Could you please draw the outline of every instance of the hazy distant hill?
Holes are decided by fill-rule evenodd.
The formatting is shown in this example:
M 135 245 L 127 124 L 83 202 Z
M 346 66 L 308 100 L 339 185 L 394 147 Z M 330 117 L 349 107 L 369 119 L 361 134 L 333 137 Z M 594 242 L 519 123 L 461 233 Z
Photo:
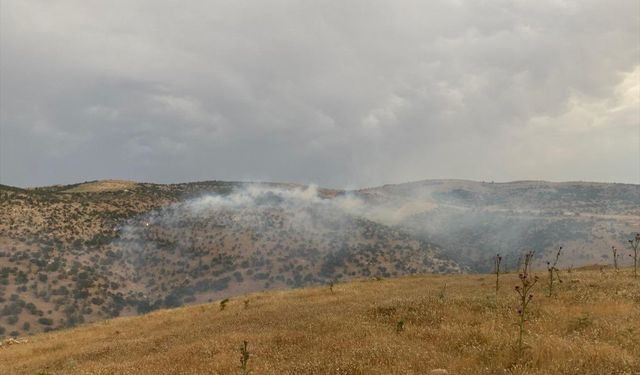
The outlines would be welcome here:
M 536 250 L 539 264 L 546 261 L 559 246 L 564 246 L 563 266 L 579 265 L 610 262 L 611 246 L 626 248 L 628 239 L 640 229 L 640 185 L 581 182 L 556 183 L 540 181 L 528 181 L 504 183 L 492 183 L 456 180 L 436 180 L 385 186 L 359 191 L 370 205 L 380 207 L 380 221 L 400 226 L 412 233 L 439 244 L 450 251 L 449 255 L 459 262 L 476 270 L 488 270 L 492 264 L 490 258 L 499 253 L 507 256 L 506 261 L 513 267 L 524 249 Z M 386 212 L 394 213 L 384 218 Z

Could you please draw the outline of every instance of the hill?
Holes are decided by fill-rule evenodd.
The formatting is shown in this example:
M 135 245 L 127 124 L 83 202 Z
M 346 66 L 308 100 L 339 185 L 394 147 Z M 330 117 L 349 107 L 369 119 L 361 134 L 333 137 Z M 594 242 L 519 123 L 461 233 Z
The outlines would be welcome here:
M 542 266 L 558 246 L 564 246 L 561 267 L 611 263 L 610 246 L 619 247 L 623 264 L 629 265 L 625 243 L 640 227 L 640 186 L 623 184 L 524 182 L 498 184 L 455 180 L 434 180 L 351 191 L 332 190 L 281 183 L 249 183 L 210 181 L 166 185 L 109 180 L 26 189 L 0 186 L 0 336 L 21 336 L 119 316 L 136 315 L 158 309 L 204 302 L 256 291 L 305 287 L 364 277 L 394 277 L 412 274 L 478 272 L 490 270 L 494 254 L 502 253 L 507 269 L 515 268 L 524 249 L 535 249 L 537 266 Z
M 518 279 L 514 274 L 504 275 L 496 303 L 493 275 L 430 275 L 378 280 L 366 279 L 335 285 L 332 291 L 327 287 L 252 294 L 232 299 L 221 310 L 219 302 L 153 312 L 140 317 L 126 317 L 66 330 L 35 335 L 26 342 L 0 348 L 0 368 L 7 374 L 156 374 L 160 373 L 201 374 L 241 374 L 239 348 L 245 339 L 248 343 L 248 369 L 255 374 L 457 374 L 546 374 L 636 374 L 640 372 L 640 285 L 626 269 L 617 274 L 610 269 L 562 271 L 563 283 L 559 284 L 553 297 L 547 297 L 543 280 L 535 287 L 525 338 L 526 348 L 521 358 L 515 350 L 517 297 L 513 289 Z
M 402 231 L 351 213 L 343 207 L 349 201 L 337 197 L 338 192 L 324 189 L 303 188 L 288 184 L 252 184 L 213 182 L 166 185 L 90 182 L 85 184 L 24 190 L 6 189 L 2 191 L 0 235 L 0 314 L 3 318 L 0 334 L 13 336 L 65 327 L 117 316 L 140 314 L 163 307 L 173 307 L 261 290 L 298 287 L 368 276 L 386 277 L 429 272 L 448 273 L 461 271 L 459 265 L 443 256 L 441 247 Z

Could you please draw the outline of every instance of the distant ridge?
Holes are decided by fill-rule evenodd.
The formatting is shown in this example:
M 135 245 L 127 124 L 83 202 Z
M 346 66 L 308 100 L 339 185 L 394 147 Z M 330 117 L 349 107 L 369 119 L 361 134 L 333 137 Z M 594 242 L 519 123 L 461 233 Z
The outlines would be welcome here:
M 101 191 L 101 185 L 105 187 L 102 191 L 109 191 L 111 185 L 115 189 L 119 189 L 118 184 L 135 184 L 162 185 L 194 185 L 216 183 L 251 184 L 261 184 L 277 186 L 283 186 L 303 188 L 314 184 L 294 183 L 270 181 L 242 180 L 244 181 L 222 180 L 204 180 L 166 183 L 118 179 L 102 179 L 76 183 L 21 187 L 4 184 L 0 184 L 0 189 L 52 189 L 66 191 L 72 191 L 85 189 L 88 191 Z M 575 180 L 560 181 L 538 180 L 523 180 L 501 181 L 461 179 L 423 179 L 418 180 L 345 189 L 335 188 L 322 188 L 326 190 L 341 191 L 360 191 L 397 186 L 437 183 L 439 184 L 448 183 L 466 183 L 492 185 L 529 184 L 546 184 L 550 185 L 573 184 L 600 185 L 623 185 L 640 186 L 640 183 L 614 182 L 591 181 Z

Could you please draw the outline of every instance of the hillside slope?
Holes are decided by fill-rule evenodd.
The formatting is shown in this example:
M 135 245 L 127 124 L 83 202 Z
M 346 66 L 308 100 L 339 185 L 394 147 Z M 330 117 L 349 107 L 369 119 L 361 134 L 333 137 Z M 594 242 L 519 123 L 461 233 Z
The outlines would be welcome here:
M 407 233 L 347 212 L 337 202 L 335 190 L 311 189 L 285 184 L 250 184 L 215 182 L 169 185 L 92 182 L 75 186 L 62 186 L 32 190 L 2 189 L 0 219 L 0 336 L 13 336 L 65 327 L 117 316 L 140 314 L 163 307 L 172 307 L 255 291 L 298 287 L 368 276 L 386 277 L 428 272 L 447 273 L 462 271 L 457 264 L 441 255 L 442 249 L 436 245 L 414 237 Z
M 332 374 L 339 375 L 374 374 L 427 374 L 436 369 L 444 369 L 449 374 L 626 374 L 633 375 L 640 372 L 640 283 L 630 277 L 630 271 L 626 269 L 617 275 L 611 270 L 598 271 L 578 270 L 563 275 L 565 282 L 559 285 L 555 297 L 546 297 L 542 281 L 535 290 L 525 341 L 528 347 L 521 359 L 515 353 L 516 329 L 516 295 L 513 289 L 518 276 L 511 274 L 504 276 L 496 305 L 493 275 L 473 275 L 419 276 L 380 280 L 370 279 L 335 285 L 332 292 L 328 287 L 253 294 L 231 299 L 223 310 L 215 303 L 158 311 L 136 318 L 120 318 L 77 328 L 32 336 L 26 342 L 0 348 L 0 366 L 5 374 L 147 374 L 241 374 L 239 346 L 246 340 L 250 354 L 247 368 L 254 374 Z M 403 322 L 402 330 L 397 330 L 399 320 Z

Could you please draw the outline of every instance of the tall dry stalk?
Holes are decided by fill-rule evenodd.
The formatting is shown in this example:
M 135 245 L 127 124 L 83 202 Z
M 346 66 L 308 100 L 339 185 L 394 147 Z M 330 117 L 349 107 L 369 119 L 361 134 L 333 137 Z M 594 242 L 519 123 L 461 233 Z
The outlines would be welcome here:
M 554 280 L 556 277 L 561 284 L 562 281 L 559 275 L 559 271 L 556 266 L 559 260 L 559 257 L 563 248 L 560 246 L 556 254 L 555 261 L 554 259 L 553 265 L 551 262 L 547 262 L 547 267 L 549 276 L 548 291 L 548 296 L 551 297 L 553 293 L 553 288 Z
M 245 340 L 240 348 L 240 352 L 241 354 L 240 360 L 242 372 L 243 375 L 247 375 L 249 374 L 248 365 L 250 354 L 247 347 L 248 343 L 246 340 Z
M 619 256 L 617 248 L 614 246 L 611 247 L 612 252 L 614 267 L 615 272 L 618 273 L 619 269 L 618 264 L 618 260 Z
M 497 254 L 494 260 L 494 262 L 496 277 L 495 292 L 496 304 L 497 306 L 498 298 L 499 285 L 500 271 L 500 266 L 502 261 L 502 257 L 498 254 Z
M 638 268 L 638 251 L 640 243 L 640 233 L 637 233 L 634 239 L 629 241 L 630 246 L 633 251 L 634 271 L 634 278 L 638 278 L 637 266 Z
M 538 276 L 531 277 L 530 273 L 531 269 L 531 265 L 534 253 L 533 251 L 530 251 L 525 254 L 523 267 L 519 275 L 519 279 L 521 284 L 515 287 L 515 291 L 518 293 L 519 299 L 519 306 L 517 311 L 519 315 L 518 326 L 518 337 L 517 346 L 518 354 L 522 356 L 523 348 L 523 339 L 525 328 L 527 309 L 533 298 L 532 290 L 538 281 Z

